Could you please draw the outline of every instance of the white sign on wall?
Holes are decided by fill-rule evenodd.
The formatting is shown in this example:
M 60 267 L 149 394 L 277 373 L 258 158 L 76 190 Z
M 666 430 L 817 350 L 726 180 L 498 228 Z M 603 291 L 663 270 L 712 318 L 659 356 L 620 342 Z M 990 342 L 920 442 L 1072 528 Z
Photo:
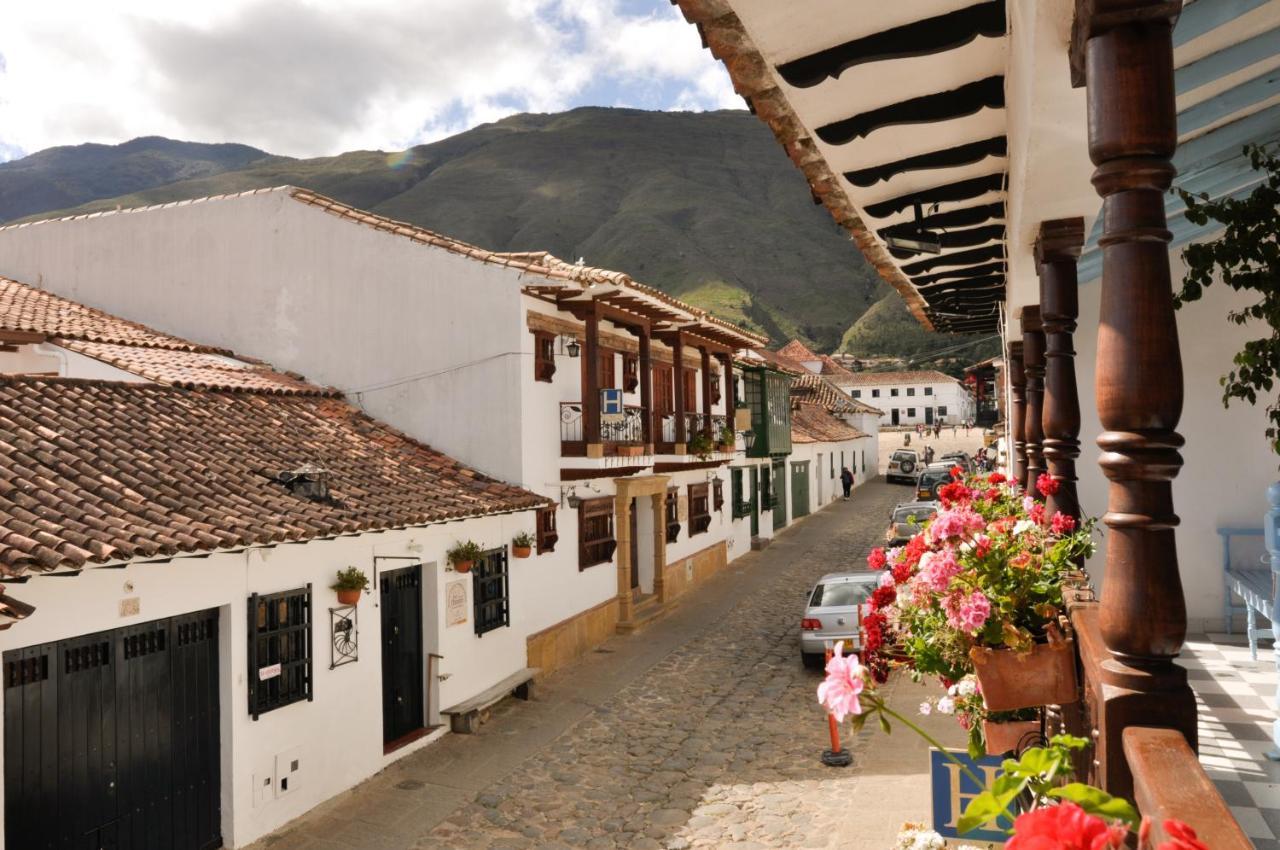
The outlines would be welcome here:
M 468 620 L 468 611 L 466 579 L 451 581 L 446 586 L 446 626 L 465 624 Z

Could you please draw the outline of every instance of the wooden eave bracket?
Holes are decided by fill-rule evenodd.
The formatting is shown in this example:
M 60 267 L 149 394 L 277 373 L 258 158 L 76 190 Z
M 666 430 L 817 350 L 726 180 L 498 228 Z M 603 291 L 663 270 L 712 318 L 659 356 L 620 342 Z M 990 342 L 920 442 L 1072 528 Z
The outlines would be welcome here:
M 1082 217 L 1053 220 L 1042 222 L 1034 247 L 1034 255 L 1037 263 L 1074 261 L 1079 258 L 1084 240 L 1084 221 Z

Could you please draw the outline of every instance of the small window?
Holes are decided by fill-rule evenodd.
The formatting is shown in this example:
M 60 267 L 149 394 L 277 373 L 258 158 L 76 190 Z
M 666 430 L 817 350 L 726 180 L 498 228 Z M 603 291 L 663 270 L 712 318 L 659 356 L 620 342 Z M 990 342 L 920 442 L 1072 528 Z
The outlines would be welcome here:
M 880 397 L 880 390 L 878 389 L 872 389 L 871 394 L 873 398 L 877 398 Z
M 582 501 L 579 507 L 579 564 L 580 570 L 599 564 L 609 562 L 612 558 L 615 550 L 613 497 L 603 497 Z
M 623 390 L 630 393 L 636 391 L 639 385 L 639 377 L 638 356 L 630 354 L 623 354 Z
M 856 390 L 852 390 L 852 397 L 856 399 L 861 397 L 861 390 L 854 389 Z
M 724 501 L 723 486 L 723 480 L 717 476 L 712 483 L 712 489 L 713 509 L 718 512 L 722 510 Z
M 928 386 L 924 387 L 924 395 L 929 396 L 933 395 L 933 388 Z
M 508 556 L 506 546 L 483 552 L 472 568 L 475 632 L 479 636 L 487 632 L 509 625 L 509 607 Z
M 688 485 L 689 513 L 689 537 L 709 531 L 711 520 L 707 483 Z
M 745 499 L 744 484 L 744 470 L 740 468 L 733 468 L 730 470 L 731 478 L 732 515 L 735 519 L 749 516 L 751 511 L 751 504 Z
M 912 407 L 906 409 L 906 415 L 909 417 L 916 417 L 916 409 Z
M 895 397 L 899 396 L 899 388 L 891 388 L 890 393 L 891 397 Z
M 829 478 L 835 478 L 834 459 L 834 453 L 830 453 L 828 456 L 829 462 Z
M 535 381 L 552 382 L 556 368 L 554 356 L 555 342 L 555 336 L 549 332 L 534 331 L 535 343 L 534 361 L 535 369 Z
M 915 389 L 916 388 L 912 387 L 906 389 L 906 395 L 909 396 L 914 396 L 915 394 Z
M 937 411 L 939 415 L 943 416 L 947 415 L 947 406 L 938 406 Z
M 678 488 L 667 488 L 665 499 L 666 538 L 668 543 L 675 543 L 678 539 L 681 526 L 679 520 L 678 495 Z
M 248 601 L 248 627 L 249 711 L 255 721 L 262 714 L 296 702 L 312 699 L 311 618 L 311 584 L 304 588 L 265 595 L 252 594 Z
M 537 550 L 538 554 L 553 552 L 558 539 L 557 526 L 557 510 L 555 506 L 547 506 L 537 510 Z
M 760 511 L 769 510 L 775 507 L 772 484 L 772 469 L 769 465 L 765 465 L 760 468 L 760 479 L 759 500 L 758 505 Z

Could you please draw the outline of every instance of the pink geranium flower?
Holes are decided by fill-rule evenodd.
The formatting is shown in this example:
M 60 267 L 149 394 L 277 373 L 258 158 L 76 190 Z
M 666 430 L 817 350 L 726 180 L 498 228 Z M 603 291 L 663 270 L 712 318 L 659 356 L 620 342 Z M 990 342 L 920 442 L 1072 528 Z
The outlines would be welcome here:
M 957 560 L 952 549 L 945 547 L 938 552 L 927 552 L 921 559 L 918 579 L 920 586 L 934 593 L 943 593 L 948 590 L 951 580 L 961 572 L 961 566 Z
M 1072 532 L 1075 528 L 1075 521 L 1073 517 L 1063 514 L 1060 512 L 1055 512 L 1051 520 L 1051 530 L 1054 535 L 1064 535 Z
M 838 643 L 831 658 L 826 663 L 826 677 L 817 690 L 818 701 L 834 716 L 837 722 L 842 722 L 846 716 L 860 714 L 861 708 L 859 697 L 864 688 L 865 669 L 859 662 L 857 655 L 843 656 L 843 645 Z
M 935 516 L 928 529 L 930 542 L 936 544 L 952 538 L 962 538 L 984 530 L 986 525 L 984 518 L 966 504 L 941 511 Z
M 967 595 L 958 592 L 952 594 L 943 601 L 943 607 L 947 615 L 948 624 L 953 628 L 971 634 L 975 633 L 983 627 L 990 615 L 991 607 L 989 600 L 982 592 L 975 590 Z

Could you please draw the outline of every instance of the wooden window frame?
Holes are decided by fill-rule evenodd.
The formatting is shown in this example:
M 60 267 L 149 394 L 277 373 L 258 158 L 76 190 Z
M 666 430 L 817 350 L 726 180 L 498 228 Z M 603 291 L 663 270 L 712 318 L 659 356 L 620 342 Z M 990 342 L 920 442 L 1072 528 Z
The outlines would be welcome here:
M 544 331 L 534 331 L 534 373 L 535 381 L 552 383 L 556 368 L 554 356 L 555 334 Z
M 579 505 L 579 571 L 596 565 L 610 562 L 616 549 L 616 534 L 614 526 L 614 501 L 613 496 L 582 500 Z M 593 536 L 588 537 L 589 530 Z
M 723 510 L 724 504 L 724 494 L 723 479 L 717 476 L 712 483 L 712 509 L 718 512 Z
M 600 366 L 599 381 L 600 388 L 619 388 L 620 386 L 617 380 L 616 363 L 616 356 L 617 352 L 612 349 L 601 347 L 599 351 Z
M 557 520 L 557 508 L 553 504 L 538 509 L 536 515 L 536 550 L 539 555 L 554 551 L 555 546 L 558 541 Z
M 485 551 L 476 560 L 471 571 L 472 578 L 474 631 L 477 637 L 500 628 L 510 627 L 510 615 L 509 562 L 507 548 L 503 546 Z
M 249 712 L 255 721 L 263 714 L 298 702 L 313 701 L 312 586 L 309 582 L 305 587 L 263 595 L 251 594 L 248 600 L 248 692 Z M 278 663 L 280 672 L 265 679 L 260 678 L 261 671 L 273 669 Z
M 678 498 L 679 492 L 678 487 L 669 487 L 666 492 L 664 503 L 664 513 L 667 543 L 671 544 L 677 542 L 681 528 L 678 511 Z
M 692 537 L 709 531 L 711 523 L 711 511 L 709 485 L 705 483 L 688 484 L 689 524 L 689 536 Z

